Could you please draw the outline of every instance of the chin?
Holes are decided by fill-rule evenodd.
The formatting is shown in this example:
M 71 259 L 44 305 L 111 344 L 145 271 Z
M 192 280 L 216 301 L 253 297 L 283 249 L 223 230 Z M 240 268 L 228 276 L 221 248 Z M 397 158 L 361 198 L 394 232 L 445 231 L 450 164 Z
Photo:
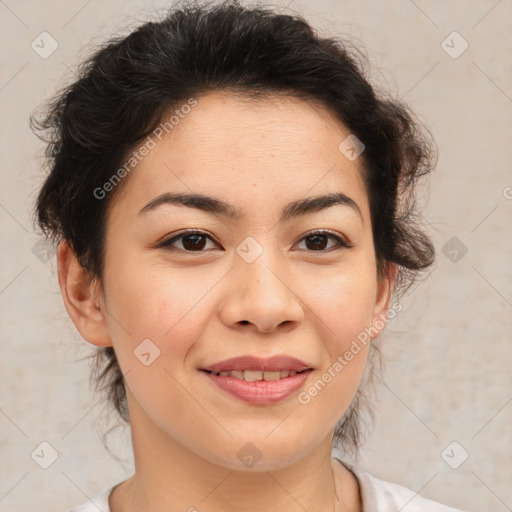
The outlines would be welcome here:
M 229 446 L 223 451 L 218 449 L 214 452 L 208 451 L 203 454 L 203 457 L 207 459 L 212 463 L 230 470 L 259 472 L 280 470 L 293 464 L 303 456 L 303 451 L 290 437 L 290 444 L 283 446 L 282 439 L 276 437 L 276 440 L 263 439 L 259 442 L 257 439 L 236 441 L 230 439 Z

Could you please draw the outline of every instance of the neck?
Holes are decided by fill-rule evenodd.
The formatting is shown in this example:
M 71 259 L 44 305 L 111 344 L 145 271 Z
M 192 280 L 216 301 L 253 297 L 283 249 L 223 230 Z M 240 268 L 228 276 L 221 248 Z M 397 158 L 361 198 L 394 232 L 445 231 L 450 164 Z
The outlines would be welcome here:
M 214 463 L 192 451 L 162 430 L 144 415 L 131 416 L 132 439 L 135 461 L 135 475 L 115 488 L 110 498 L 111 512 L 140 512 L 148 510 L 155 512 L 184 511 L 195 512 L 205 510 L 209 512 L 254 512 L 264 510 L 270 512 L 295 512 L 300 509 L 312 512 L 361 512 L 361 500 L 357 481 L 350 471 L 337 461 L 331 459 L 331 448 L 332 436 L 327 436 L 323 442 L 312 451 L 284 468 L 268 471 L 257 471 L 257 465 L 244 471 L 230 469 Z

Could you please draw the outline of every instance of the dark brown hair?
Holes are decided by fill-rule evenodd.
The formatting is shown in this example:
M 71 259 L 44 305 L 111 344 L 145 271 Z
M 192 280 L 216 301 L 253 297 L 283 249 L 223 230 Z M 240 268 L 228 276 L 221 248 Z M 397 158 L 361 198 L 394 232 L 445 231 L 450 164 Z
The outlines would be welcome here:
M 370 85 L 365 69 L 367 59 L 364 53 L 347 39 L 322 37 L 299 15 L 278 13 L 270 8 L 241 6 L 236 0 L 218 4 L 188 4 L 173 7 L 162 20 L 144 23 L 125 37 L 115 37 L 100 46 L 79 66 L 77 79 L 64 88 L 45 106 L 42 117 L 31 116 L 31 127 L 46 144 L 46 154 L 49 173 L 39 192 L 35 207 L 35 221 L 44 234 L 55 243 L 66 238 L 84 268 L 102 280 L 106 210 L 121 187 L 116 187 L 102 200 L 94 192 L 111 178 L 134 148 L 160 124 L 164 114 L 186 102 L 188 98 L 214 91 L 221 91 L 257 99 L 273 93 L 322 102 L 366 147 L 361 155 L 364 180 L 369 198 L 378 276 L 384 276 L 387 262 L 398 263 L 399 272 L 394 294 L 402 293 L 434 259 L 434 247 L 420 228 L 415 203 L 417 180 L 435 166 L 434 144 L 429 131 L 419 123 L 407 105 Z M 92 377 L 124 420 L 129 421 L 124 381 L 113 347 L 97 349 Z M 362 432 L 360 416 L 367 398 L 361 385 L 349 408 L 336 426 L 335 438 L 347 452 L 357 454 Z

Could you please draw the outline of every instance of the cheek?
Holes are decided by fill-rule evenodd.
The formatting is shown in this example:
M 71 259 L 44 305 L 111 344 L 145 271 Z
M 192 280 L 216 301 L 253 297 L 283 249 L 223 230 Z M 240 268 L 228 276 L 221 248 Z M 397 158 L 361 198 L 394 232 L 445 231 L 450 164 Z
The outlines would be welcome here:
M 311 307 L 314 312 L 312 321 L 316 324 L 327 355 L 327 359 L 312 388 L 307 389 L 301 403 L 306 404 L 310 403 L 313 408 L 318 407 L 318 414 L 325 414 L 327 410 L 335 422 L 348 406 L 358 388 L 366 364 L 369 346 L 371 340 L 368 332 L 372 322 L 375 302 L 376 286 L 370 266 L 367 271 L 356 271 L 342 275 L 315 289 L 315 293 L 311 295 Z M 305 408 L 311 414 L 311 409 Z
M 136 265 L 119 262 L 115 268 L 111 267 L 106 287 L 109 331 L 119 359 L 123 358 L 128 369 L 136 349 L 143 341 L 148 339 L 158 347 L 161 355 L 169 355 L 168 361 L 178 362 L 182 360 L 193 342 L 201 337 L 208 314 L 206 307 L 208 295 L 218 280 L 218 276 L 195 274 L 193 269 L 182 269 L 172 273 L 167 269 L 146 267 L 138 269 Z
M 201 434 L 195 431 L 194 425 L 205 425 L 205 411 L 197 401 L 192 400 L 187 383 L 187 363 L 189 354 L 196 342 L 201 339 L 211 306 L 208 302 L 208 292 L 219 278 L 214 276 L 192 279 L 183 270 L 172 274 L 156 269 L 145 268 L 143 272 L 136 269 L 134 265 L 124 267 L 120 261 L 118 266 L 110 272 L 107 290 L 108 306 L 110 314 L 109 328 L 116 354 L 130 392 L 136 401 L 133 405 L 136 412 L 139 405 L 159 425 L 185 444 L 186 434 L 192 436 Z M 179 428 L 183 425 L 187 427 L 183 430 Z
M 348 271 L 339 273 L 332 278 L 332 272 L 328 279 L 317 279 L 312 290 L 305 295 L 314 314 L 322 320 L 319 325 L 323 327 L 323 334 L 322 339 L 334 350 L 344 350 L 345 345 L 355 338 L 371 324 L 373 317 L 376 295 L 376 280 L 371 266 L 358 268 L 353 267 Z
M 348 260 L 336 270 L 326 267 L 319 267 L 314 272 L 308 271 L 307 279 L 304 279 L 304 272 L 293 276 L 293 291 L 303 304 L 305 316 L 304 323 L 299 329 L 310 333 L 313 339 L 309 347 L 308 353 L 316 353 L 319 370 L 313 375 L 303 393 L 299 395 L 296 413 L 301 420 L 296 423 L 307 425 L 315 421 L 320 422 L 327 429 L 335 423 L 346 410 L 358 388 L 366 364 L 370 339 L 367 330 L 372 324 L 377 288 L 375 269 L 372 265 L 373 260 L 361 261 L 359 255 L 356 263 Z

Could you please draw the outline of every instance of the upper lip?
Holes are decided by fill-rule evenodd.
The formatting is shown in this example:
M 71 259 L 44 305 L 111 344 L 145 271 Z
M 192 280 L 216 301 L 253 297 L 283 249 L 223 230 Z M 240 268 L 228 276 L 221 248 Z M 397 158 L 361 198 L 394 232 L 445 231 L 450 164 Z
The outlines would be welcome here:
M 259 358 L 252 356 L 246 355 L 225 360 L 205 367 L 200 369 L 217 373 L 224 371 L 228 371 L 239 370 L 237 371 L 249 370 L 270 371 L 293 370 L 299 372 L 313 368 L 306 363 L 298 359 L 284 355 L 278 355 L 267 358 Z

